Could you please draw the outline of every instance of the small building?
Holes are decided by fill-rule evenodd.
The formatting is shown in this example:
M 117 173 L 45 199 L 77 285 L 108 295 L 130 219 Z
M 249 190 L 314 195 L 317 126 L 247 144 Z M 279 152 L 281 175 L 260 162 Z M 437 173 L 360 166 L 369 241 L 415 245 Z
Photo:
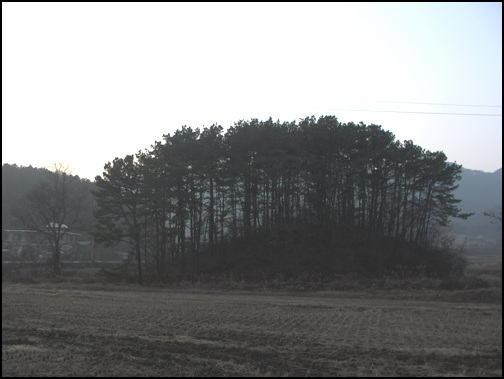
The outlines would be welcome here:
M 482 248 L 486 246 L 486 242 L 483 236 L 480 235 L 475 238 L 473 237 L 468 237 L 466 241 L 466 246 L 472 248 Z
M 36 260 L 45 258 L 51 255 L 51 251 L 50 244 L 45 237 L 41 233 L 34 230 L 24 229 L 5 229 L 3 236 L 2 257 L 2 261 L 11 260 Z M 69 249 L 76 243 L 76 239 L 80 236 L 80 233 L 70 232 L 65 232 L 61 237 L 60 245 L 62 253 L 68 252 Z

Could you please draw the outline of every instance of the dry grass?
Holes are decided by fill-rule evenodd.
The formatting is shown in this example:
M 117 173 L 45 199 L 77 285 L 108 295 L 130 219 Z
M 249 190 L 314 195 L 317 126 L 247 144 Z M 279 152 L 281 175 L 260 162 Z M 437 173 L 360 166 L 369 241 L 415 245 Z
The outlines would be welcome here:
M 72 289 L 66 288 L 71 283 L 41 284 L 2 284 L 2 376 L 312 376 L 502 376 L 502 306 L 498 303 L 475 303 L 464 297 L 464 302 L 453 302 L 458 291 L 440 290 L 386 290 L 371 289 L 344 291 L 263 291 L 182 289 L 92 284 L 72 284 Z M 448 303 L 440 298 L 428 299 L 436 293 L 451 296 Z

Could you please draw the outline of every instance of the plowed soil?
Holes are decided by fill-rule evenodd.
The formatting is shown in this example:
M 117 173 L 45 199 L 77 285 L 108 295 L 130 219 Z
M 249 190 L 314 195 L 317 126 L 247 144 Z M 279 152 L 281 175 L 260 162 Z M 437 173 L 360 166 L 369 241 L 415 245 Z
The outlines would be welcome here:
M 265 292 L 163 290 L 159 289 L 103 290 L 45 288 L 24 284 L 3 284 L 2 289 L 2 376 L 455 376 L 502 376 L 502 304 L 465 303 L 342 296 L 339 292 L 301 294 Z

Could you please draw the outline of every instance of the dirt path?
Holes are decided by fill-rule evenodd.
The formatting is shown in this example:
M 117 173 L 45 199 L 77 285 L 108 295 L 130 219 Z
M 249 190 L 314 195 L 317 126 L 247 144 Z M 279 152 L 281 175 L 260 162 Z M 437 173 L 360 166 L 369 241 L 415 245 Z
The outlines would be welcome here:
M 183 376 L 423 376 L 429 375 L 502 376 L 502 305 L 496 304 L 432 302 L 413 300 L 343 298 L 339 293 L 291 294 L 231 292 L 204 292 L 168 290 L 136 291 L 104 291 L 45 289 L 27 285 L 2 285 L 2 375 Z

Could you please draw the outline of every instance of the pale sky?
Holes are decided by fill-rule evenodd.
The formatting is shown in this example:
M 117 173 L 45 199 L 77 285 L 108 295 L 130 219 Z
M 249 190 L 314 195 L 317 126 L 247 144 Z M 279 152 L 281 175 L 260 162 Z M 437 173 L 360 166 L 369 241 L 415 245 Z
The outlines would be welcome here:
M 467 168 L 492 172 L 502 166 L 502 3 L 156 3 L 30 3 L 2 2 L 2 163 L 49 168 L 55 161 L 70 165 L 75 174 L 93 180 L 107 162 L 148 148 L 164 134 L 172 134 L 183 125 L 201 128 L 217 123 L 226 129 L 242 119 L 293 121 L 310 116 L 335 115 L 340 121 L 381 125 L 402 141 L 408 139 L 428 150 L 445 152 L 449 160 Z

